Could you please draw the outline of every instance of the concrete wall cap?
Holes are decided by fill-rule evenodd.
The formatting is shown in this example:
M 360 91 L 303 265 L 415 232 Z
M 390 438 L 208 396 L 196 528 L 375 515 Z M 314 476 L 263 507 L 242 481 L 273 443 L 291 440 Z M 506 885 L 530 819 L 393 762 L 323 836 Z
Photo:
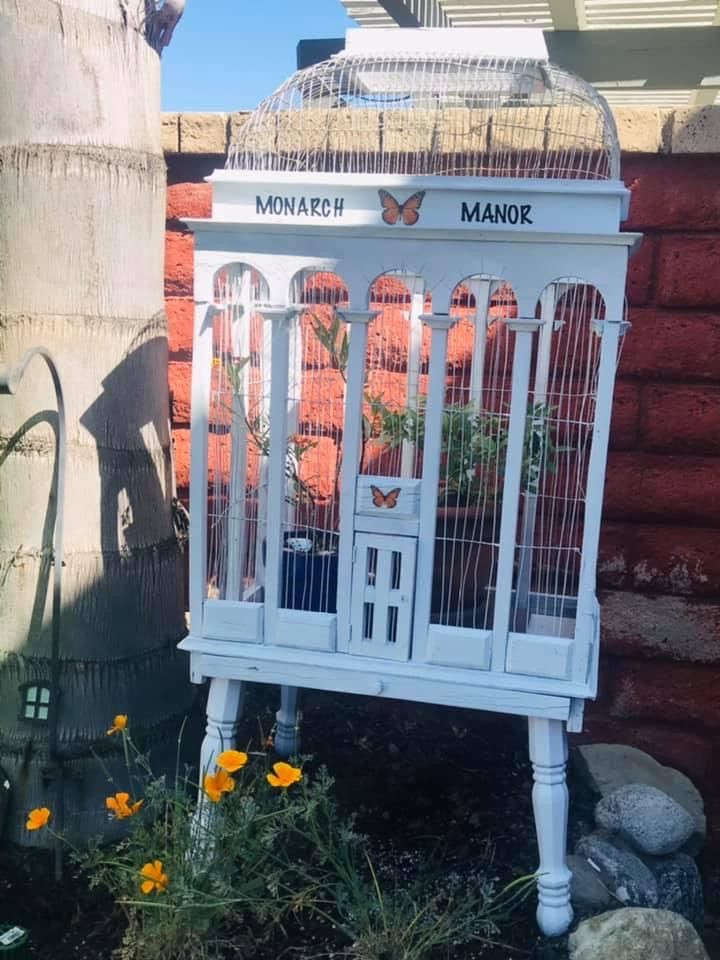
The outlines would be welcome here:
M 622 151 L 626 154 L 704 155 L 720 153 L 720 105 L 698 107 L 668 108 L 623 106 L 614 108 L 613 112 L 618 129 Z M 163 148 L 166 154 L 178 153 L 194 155 L 218 155 L 227 153 L 229 145 L 249 111 L 239 111 L 234 113 L 214 112 L 164 113 L 162 123 Z

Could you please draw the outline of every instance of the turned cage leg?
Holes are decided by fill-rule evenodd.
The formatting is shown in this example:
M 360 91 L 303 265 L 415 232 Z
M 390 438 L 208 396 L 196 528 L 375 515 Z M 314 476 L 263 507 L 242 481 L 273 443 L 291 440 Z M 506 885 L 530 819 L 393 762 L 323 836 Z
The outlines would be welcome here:
M 206 711 L 207 715 L 206 731 L 201 748 L 200 771 L 199 782 L 202 791 L 202 781 L 206 773 L 214 773 L 216 757 L 222 752 L 234 746 L 238 720 L 242 710 L 244 695 L 244 686 L 242 681 L 213 678 L 210 682 Z
M 284 686 L 281 689 L 281 705 L 276 714 L 275 750 L 282 757 L 287 758 L 296 755 L 298 750 L 299 731 L 298 688 L 294 687 Z
M 569 799 L 566 782 L 567 736 L 564 721 L 529 718 L 529 735 L 530 757 L 533 768 L 534 783 L 532 795 L 539 853 L 537 921 L 542 932 L 548 936 L 558 936 L 566 932 L 572 921 L 573 913 L 570 903 L 570 872 L 566 864 L 567 832 Z

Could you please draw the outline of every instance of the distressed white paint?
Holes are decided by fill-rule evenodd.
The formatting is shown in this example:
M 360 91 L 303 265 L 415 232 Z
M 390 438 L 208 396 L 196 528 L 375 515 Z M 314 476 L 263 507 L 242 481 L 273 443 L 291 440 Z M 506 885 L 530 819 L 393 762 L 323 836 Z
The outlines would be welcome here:
M 431 330 L 431 337 L 428 392 L 426 407 L 421 497 L 420 504 L 420 532 L 418 540 L 417 565 L 413 631 L 413 656 L 421 660 L 425 659 L 425 647 L 430 616 L 435 546 L 435 536 L 442 441 L 442 424 L 446 390 L 446 370 L 448 333 L 458 319 L 445 314 L 431 314 L 422 317 Z
M 565 932 L 572 921 L 573 913 L 570 903 L 570 884 L 571 874 L 566 864 L 567 829 L 569 801 L 566 780 L 567 745 L 565 725 L 558 721 L 532 716 L 529 720 L 529 740 L 534 782 L 532 796 L 540 859 L 538 870 L 538 897 L 537 920 L 542 931 L 549 936 L 557 936 Z
M 360 465 L 362 433 L 363 398 L 365 374 L 365 361 L 368 333 L 368 324 L 377 312 L 353 309 L 343 311 L 344 319 L 349 323 L 349 345 L 343 445 L 343 461 L 341 471 L 339 562 L 338 583 L 346 587 L 351 583 L 353 570 L 354 532 L 354 523 L 357 477 Z M 350 593 L 348 589 L 339 589 L 337 598 L 338 620 L 338 650 L 347 651 L 350 643 Z
M 362 656 L 405 660 L 409 659 L 413 601 L 415 590 L 416 539 L 408 537 L 355 533 L 351 598 L 351 623 L 350 652 Z
M 493 627 L 493 646 L 491 670 L 505 670 L 505 656 L 513 590 L 513 568 L 515 559 L 516 539 L 526 420 L 529 375 L 534 335 L 540 323 L 533 319 L 508 320 L 508 325 L 515 333 L 515 343 L 512 370 L 512 389 L 500 530 L 500 542 Z
M 259 643 L 263 642 L 264 618 L 264 609 L 262 603 L 256 603 L 223 599 L 209 599 L 204 602 L 202 628 L 203 636 L 219 639 L 225 639 L 238 642 Z
M 220 614 L 223 601 L 207 601 L 203 637 L 195 630 L 181 645 L 191 653 L 193 677 L 278 684 L 284 689 L 277 723 L 283 752 L 295 750 L 298 688 L 303 687 L 472 707 L 529 716 L 535 782 L 534 799 L 541 855 L 539 923 L 546 932 L 561 932 L 570 920 L 564 852 L 567 806 L 565 782 L 565 724 L 580 726 L 583 703 L 597 683 L 598 613 L 594 579 L 612 389 L 616 362 L 619 310 L 628 252 L 638 238 L 617 232 L 628 194 L 620 183 L 497 181 L 411 177 L 382 180 L 368 176 L 261 174 L 252 180 L 245 174 L 222 172 L 214 175 L 214 221 L 194 221 L 198 285 L 225 263 L 239 260 L 251 264 L 267 279 L 270 303 L 283 304 L 297 295 L 292 282 L 303 271 L 328 271 L 344 278 L 351 302 L 341 313 L 350 328 L 340 484 L 337 614 L 279 609 L 287 436 L 297 425 L 287 397 L 299 395 L 297 351 L 291 349 L 286 307 L 266 312 L 272 327 L 270 407 L 271 437 L 262 528 L 268 537 L 264 604 L 239 604 Z M 489 303 L 500 277 L 513 287 L 520 320 L 507 321 L 515 336 L 497 582 L 487 591 L 495 605 L 492 631 L 430 624 L 434 545 L 447 371 L 447 346 L 452 292 L 461 280 L 468 284 L 476 305 L 469 397 L 481 410 Z M 519 580 L 514 569 L 521 507 L 521 480 L 528 401 L 545 402 L 548 386 L 556 286 L 567 276 L 580 277 L 603 294 L 616 331 L 603 334 L 598 409 L 601 420 L 590 459 L 583 545 L 585 556 L 577 607 L 566 598 L 540 603 L 522 561 Z M 406 398 L 411 405 L 419 394 L 422 319 L 432 328 L 421 479 L 411 477 L 416 452 L 408 442 L 401 449 L 399 477 L 360 475 L 368 329 L 373 314 L 367 310 L 373 278 L 390 274 L 411 280 Z M 259 213 L 257 196 L 298 197 L 309 192 L 332 203 L 342 198 L 342 215 L 325 221 L 284 213 Z M 382 224 L 377 189 L 391 189 L 401 199 L 417 188 L 426 191 L 418 223 L 412 227 Z M 462 219 L 463 202 L 530 204 L 532 224 L 480 224 Z M 534 524 L 533 504 L 526 499 L 522 541 L 529 554 Z M 425 289 L 433 291 L 434 314 L 422 318 Z M 204 489 L 199 486 L 197 514 L 204 520 Z M 535 360 L 534 394 L 528 393 L 533 356 Z M 513 604 L 527 611 L 511 622 Z M 535 320 L 536 303 L 542 296 L 541 319 Z M 372 628 L 365 605 L 373 604 Z

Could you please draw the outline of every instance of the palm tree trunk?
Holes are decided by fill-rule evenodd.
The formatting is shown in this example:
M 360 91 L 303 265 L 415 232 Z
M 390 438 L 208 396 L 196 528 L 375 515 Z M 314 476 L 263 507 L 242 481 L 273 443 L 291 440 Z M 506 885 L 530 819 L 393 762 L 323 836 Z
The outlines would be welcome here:
M 143 0 L 0 0 L 0 365 L 15 363 L 29 346 L 45 345 L 56 359 L 66 396 L 68 434 L 60 688 L 58 706 L 59 744 L 66 768 L 67 831 L 77 837 L 102 831 L 107 824 L 102 797 L 110 791 L 89 747 L 110 744 L 104 734 L 115 713 L 128 713 L 133 731 L 161 751 L 175 748 L 173 730 L 192 699 L 185 660 L 174 650 L 184 631 L 181 559 L 169 509 L 172 492 L 167 382 L 167 340 L 162 298 L 165 168 L 160 143 L 159 58 L 145 41 Z M 23 827 L 27 808 L 51 804 L 54 786 L 47 781 L 47 722 L 23 720 L 22 684 L 47 682 L 50 675 L 52 532 L 55 513 L 55 399 L 46 369 L 31 365 L 15 398 L 0 397 L 0 762 L 13 786 L 8 835 L 17 842 L 37 841 Z

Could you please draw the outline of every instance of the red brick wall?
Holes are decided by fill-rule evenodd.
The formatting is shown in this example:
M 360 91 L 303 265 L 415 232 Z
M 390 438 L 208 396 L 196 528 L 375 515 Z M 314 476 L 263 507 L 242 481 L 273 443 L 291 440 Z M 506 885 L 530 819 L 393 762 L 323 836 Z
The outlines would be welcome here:
M 604 647 L 599 699 L 588 710 L 585 738 L 633 743 L 689 774 L 703 789 L 713 825 L 720 837 L 720 808 L 712 810 L 719 766 L 713 749 L 720 725 L 720 157 L 626 156 L 623 171 L 632 192 L 631 217 L 626 227 L 645 233 L 644 243 L 632 262 L 627 288 L 632 326 L 623 349 L 618 377 L 605 502 L 600 577 L 603 601 Z M 170 380 L 178 488 L 186 496 L 188 480 L 190 362 L 192 341 L 192 239 L 179 222 L 180 217 L 210 215 L 210 189 L 201 179 L 222 161 L 220 157 L 169 157 L 166 288 L 170 343 Z

